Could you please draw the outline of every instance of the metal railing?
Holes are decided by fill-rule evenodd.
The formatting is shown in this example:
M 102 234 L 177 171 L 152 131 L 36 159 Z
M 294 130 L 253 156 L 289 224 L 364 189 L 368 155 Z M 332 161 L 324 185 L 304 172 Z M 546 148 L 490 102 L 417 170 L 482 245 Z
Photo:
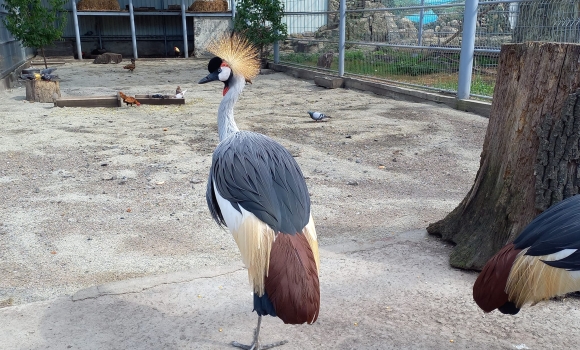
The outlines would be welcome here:
M 311 68 L 342 76 L 355 76 L 433 90 L 455 93 L 460 98 L 477 98 L 490 99 L 493 94 L 500 48 L 502 44 L 535 41 L 580 42 L 580 6 L 578 0 L 478 0 L 461 1 L 455 0 L 386 0 L 378 1 L 346 0 L 322 0 L 318 1 L 286 0 L 284 19 L 288 26 L 289 37 L 278 45 L 274 61 Z

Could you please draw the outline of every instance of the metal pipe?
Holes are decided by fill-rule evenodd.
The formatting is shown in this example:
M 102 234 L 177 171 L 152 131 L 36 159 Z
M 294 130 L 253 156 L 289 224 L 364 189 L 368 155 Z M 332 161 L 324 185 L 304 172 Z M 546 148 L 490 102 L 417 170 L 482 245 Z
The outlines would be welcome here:
M 467 0 L 465 4 L 462 41 L 459 68 L 459 76 L 457 98 L 460 99 L 469 99 L 470 93 L 473 64 L 475 43 L 476 27 L 478 8 L 478 0 Z
M 418 38 L 418 46 L 422 46 L 422 38 L 423 30 L 424 12 L 424 8 L 422 7 L 419 14 L 419 19 Z M 421 6 L 424 6 L 424 0 L 421 0 Z
M 339 77 L 344 77 L 345 56 L 346 24 L 346 0 L 340 0 L 339 9 L 340 14 L 339 15 L 339 38 L 338 49 L 339 53 L 338 72 Z
M 185 0 L 181 0 L 181 14 L 182 18 L 183 36 L 183 44 L 184 58 L 188 58 L 188 40 L 187 25 L 185 11 Z
M 275 41 L 273 46 L 274 56 L 274 62 L 275 64 L 279 64 L 280 60 L 279 43 L 279 41 Z
M 136 60 L 138 57 L 137 52 L 136 33 L 135 28 L 134 17 L 133 0 L 129 0 L 129 13 L 130 17 L 131 35 L 132 39 L 133 55 Z
M 78 21 L 76 0 L 72 0 L 72 4 L 73 18 L 75 32 L 76 44 L 78 58 L 76 59 L 82 60 L 82 55 L 81 44 L 79 28 Z
M 236 7 L 235 0 L 231 0 L 231 7 L 232 19 L 236 18 L 235 17 L 236 11 Z
M 165 57 L 168 57 L 167 38 L 167 33 L 166 18 L 167 17 L 163 16 L 163 27 L 164 43 L 165 53 Z

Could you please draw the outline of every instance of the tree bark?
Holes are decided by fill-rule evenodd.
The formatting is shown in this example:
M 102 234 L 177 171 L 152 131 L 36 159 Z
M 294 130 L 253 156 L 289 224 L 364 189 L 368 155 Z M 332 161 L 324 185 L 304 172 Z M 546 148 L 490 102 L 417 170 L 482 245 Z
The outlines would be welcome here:
M 579 146 L 580 124 L 580 71 L 577 67 L 580 59 L 580 44 L 571 44 L 530 42 L 523 44 L 512 44 L 502 46 L 491 112 L 478 172 L 473 186 L 461 203 L 443 220 L 429 225 L 428 232 L 456 244 L 450 256 L 451 266 L 469 269 L 481 269 L 490 257 L 509 241 L 513 240 L 532 219 L 551 205 L 578 192 L 580 184 L 580 157 Z

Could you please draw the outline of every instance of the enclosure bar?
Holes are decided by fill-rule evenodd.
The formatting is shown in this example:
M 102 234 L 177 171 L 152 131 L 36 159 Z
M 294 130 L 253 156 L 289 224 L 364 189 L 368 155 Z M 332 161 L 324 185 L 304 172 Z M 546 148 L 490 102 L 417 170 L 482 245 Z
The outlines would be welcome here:
M 77 16 L 129 16 L 129 13 L 125 12 L 111 12 L 93 11 L 80 11 L 82 12 L 77 12 Z
M 167 40 L 167 30 L 166 17 L 162 17 L 163 19 L 162 24 L 163 22 L 163 29 L 164 43 L 165 53 L 165 57 L 168 57 Z
M 129 13 L 130 17 L 131 35 L 132 39 L 133 55 L 136 60 L 138 58 L 137 51 L 136 35 L 134 17 L 133 0 L 129 0 Z
M 421 5 L 422 7 L 419 14 L 419 18 L 418 37 L 418 45 L 421 46 L 422 46 L 423 25 L 424 17 L 424 7 L 423 9 L 424 4 L 424 0 L 421 0 Z
M 363 45 L 373 46 L 386 47 L 395 47 L 399 48 L 420 49 L 440 50 L 443 51 L 456 51 L 458 52 L 462 50 L 458 47 L 454 47 L 434 46 L 420 46 L 412 45 L 394 44 L 376 43 L 370 42 L 348 41 L 347 40 L 346 44 Z M 302 41 L 306 41 L 303 38 Z
M 75 33 L 76 44 L 78 59 L 82 61 L 82 55 L 81 44 L 79 28 L 77 13 L 77 9 L 76 0 L 72 0 L 72 4 L 73 18 Z
M 231 0 L 231 13 L 232 19 L 235 18 L 236 11 L 236 7 L 235 0 Z
M 277 64 L 280 62 L 280 57 L 279 44 L 279 40 L 275 41 L 273 46 L 274 56 L 274 63 Z
M 478 0 L 469 0 L 471 1 L 466 1 L 464 13 L 464 25 L 463 29 L 459 68 L 459 73 L 457 97 L 459 99 L 469 99 L 470 95 L 471 81 L 472 76 L 473 62 L 475 43 L 476 28 L 478 9 Z
M 340 0 L 339 11 L 340 11 L 339 18 L 339 40 L 338 49 L 339 53 L 338 72 L 339 77 L 343 77 L 344 75 L 345 52 L 346 22 L 346 0 Z
M 373 12 L 388 11 L 386 12 L 405 10 L 419 10 L 422 8 L 430 8 L 428 9 L 437 8 L 462 7 L 466 5 L 462 3 L 455 3 L 451 4 L 429 5 L 422 7 L 418 5 L 416 6 L 397 7 L 385 8 L 360 9 L 346 10 L 350 13 L 361 12 Z M 465 1 L 469 2 L 470 0 Z
M 288 12 L 284 12 L 284 16 L 291 15 L 308 15 L 327 14 L 340 13 L 340 11 L 332 10 L 334 11 L 322 11 L 304 12 L 300 11 Z
M 188 40 L 187 25 L 185 11 L 186 7 L 185 6 L 185 0 L 181 0 L 181 15 L 182 19 L 183 35 L 183 44 L 184 58 L 188 58 Z
M 488 1 L 480 1 L 479 4 L 482 5 L 494 4 L 509 3 L 517 3 L 532 2 L 535 0 L 495 0 L 492 0 Z

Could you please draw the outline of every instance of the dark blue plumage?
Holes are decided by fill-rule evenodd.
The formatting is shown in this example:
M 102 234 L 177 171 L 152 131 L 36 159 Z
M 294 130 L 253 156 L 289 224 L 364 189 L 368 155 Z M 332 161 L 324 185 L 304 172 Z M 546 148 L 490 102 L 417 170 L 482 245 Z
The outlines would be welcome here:
M 545 263 L 551 266 L 568 270 L 580 270 L 580 195 L 576 195 L 568 198 L 552 206 L 534 219 L 522 232 L 514 242 L 515 249 L 524 249 L 529 247 L 525 255 L 534 256 L 539 256 L 553 254 L 566 249 L 579 249 L 567 257 L 556 261 L 545 261 Z
M 207 202 L 214 220 L 219 224 L 226 226 L 218 206 L 213 187 L 214 185 L 222 197 L 227 200 L 240 212 L 238 204 L 272 228 L 276 232 L 292 234 L 302 231 L 309 221 L 310 213 L 310 201 L 306 184 L 302 173 L 298 165 L 290 153 L 282 146 L 270 138 L 261 134 L 245 131 L 239 131 L 222 141 L 217 147 L 213 155 L 206 196 Z

